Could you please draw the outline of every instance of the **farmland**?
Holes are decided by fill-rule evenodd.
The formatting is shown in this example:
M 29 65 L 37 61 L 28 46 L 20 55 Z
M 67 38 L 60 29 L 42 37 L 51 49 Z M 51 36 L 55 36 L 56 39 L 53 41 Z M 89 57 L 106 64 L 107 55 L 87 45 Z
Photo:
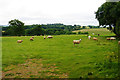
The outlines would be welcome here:
M 91 39 L 90 41 L 86 35 L 53 35 L 53 39 L 43 39 L 44 36 L 35 36 L 34 42 L 29 40 L 31 36 L 11 37 L 2 37 L 2 59 L 3 77 L 6 78 L 114 78 L 118 76 L 117 72 L 118 68 L 117 64 L 118 58 L 118 40 L 109 41 L 105 39 L 110 36 L 115 36 L 114 34 L 110 32 L 106 29 L 100 28 L 102 29 L 86 29 L 92 37 L 95 36 L 98 38 L 98 42 Z M 73 40 L 79 40 L 77 39 L 82 39 L 81 43 L 77 45 L 73 46 Z M 100 33 L 100 36 L 94 35 L 92 35 L 93 31 L 96 34 Z M 21 43 L 17 43 L 17 40 L 23 40 L 23 42 Z

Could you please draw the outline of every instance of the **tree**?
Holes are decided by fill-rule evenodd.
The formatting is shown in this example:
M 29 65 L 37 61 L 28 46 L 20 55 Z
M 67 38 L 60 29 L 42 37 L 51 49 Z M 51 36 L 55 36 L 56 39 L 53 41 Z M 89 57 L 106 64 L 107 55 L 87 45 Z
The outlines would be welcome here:
M 9 21 L 9 28 L 10 36 L 11 34 L 16 36 L 20 36 L 25 34 L 24 23 L 16 19 Z
M 43 34 L 43 29 L 42 31 L 41 25 L 33 25 L 36 27 L 33 28 L 34 34 L 35 35 L 39 35 Z
M 99 25 L 105 26 L 109 26 L 109 29 L 114 32 L 117 36 L 120 36 L 120 2 L 107 2 L 103 4 L 102 3 L 101 7 L 99 7 L 96 13 L 94 14 L 96 14 L 96 18 L 99 22 Z M 113 26 L 113 30 L 112 28 Z
M 32 28 L 28 29 L 25 30 L 25 35 L 29 36 L 33 36 L 34 34 L 34 29 Z
M 57 35 L 60 35 L 60 31 L 57 31 L 53 34 Z
M 83 29 L 87 28 L 85 27 L 87 26 L 83 26 Z

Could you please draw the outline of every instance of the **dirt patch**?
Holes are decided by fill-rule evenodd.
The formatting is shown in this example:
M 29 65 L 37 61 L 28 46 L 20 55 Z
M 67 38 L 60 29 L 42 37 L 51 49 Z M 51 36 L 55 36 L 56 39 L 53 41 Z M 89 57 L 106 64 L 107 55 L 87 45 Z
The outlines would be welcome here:
M 66 73 L 64 73 L 60 72 L 59 68 L 55 65 L 57 64 L 44 64 L 42 63 L 42 59 L 28 59 L 24 64 L 12 65 L 5 68 L 3 72 L 2 70 L 2 77 L 5 78 L 68 78 L 68 74 Z

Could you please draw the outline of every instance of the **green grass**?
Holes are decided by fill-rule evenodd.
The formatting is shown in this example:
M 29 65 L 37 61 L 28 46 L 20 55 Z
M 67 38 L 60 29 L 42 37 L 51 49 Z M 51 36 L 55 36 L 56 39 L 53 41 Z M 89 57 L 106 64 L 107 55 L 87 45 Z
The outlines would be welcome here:
M 97 33 L 99 32 L 99 34 L 106 34 L 96 38 L 98 38 L 98 41 L 90 40 L 86 37 L 88 36 L 80 35 L 60 35 L 52 36 L 55 38 L 51 39 L 43 39 L 43 36 L 37 36 L 34 38 L 34 42 L 29 40 L 31 36 L 24 37 L 2 37 L 2 64 L 3 70 L 8 66 L 13 64 L 14 65 L 20 64 L 26 62 L 24 61 L 31 58 L 32 59 L 36 58 L 37 59 L 42 59 L 43 64 L 54 64 L 55 62 L 56 66 L 60 69 L 60 72 L 68 73 L 69 74 L 69 78 L 76 78 L 85 77 L 83 78 L 92 77 L 105 78 L 106 76 L 104 75 L 108 75 L 107 77 L 112 78 L 116 77 L 116 75 L 112 73 L 117 70 L 115 68 L 117 67 L 109 68 L 103 67 L 97 68 L 96 64 L 102 63 L 104 65 L 105 60 L 109 60 L 108 59 L 104 57 L 108 56 L 113 53 L 117 55 L 118 46 L 117 44 L 117 40 L 112 41 L 108 41 L 106 40 L 106 36 L 112 36 L 113 33 L 109 33 L 107 32 L 103 29 L 99 29 L 98 28 Z M 82 39 L 81 43 L 78 45 L 74 46 L 72 41 L 78 39 Z M 23 43 L 18 44 L 16 41 L 20 39 L 23 40 Z M 93 72 L 92 76 L 87 74 L 91 72 Z M 114 62 L 117 63 L 117 61 L 115 58 Z M 100 68 L 103 68 L 102 69 L 102 71 L 99 71 Z M 107 72 L 109 72 L 109 75 L 108 74 Z M 33 75 L 32 77 L 34 77 Z
M 80 32 L 78 31 L 84 32 L 88 32 L 89 34 L 89 35 L 93 36 L 92 33 L 95 33 L 94 37 L 95 36 L 98 34 L 100 34 L 100 36 L 115 36 L 115 34 L 114 33 L 109 31 L 108 29 L 104 28 L 97 28 L 95 29 L 85 29 L 73 31 L 74 32 Z

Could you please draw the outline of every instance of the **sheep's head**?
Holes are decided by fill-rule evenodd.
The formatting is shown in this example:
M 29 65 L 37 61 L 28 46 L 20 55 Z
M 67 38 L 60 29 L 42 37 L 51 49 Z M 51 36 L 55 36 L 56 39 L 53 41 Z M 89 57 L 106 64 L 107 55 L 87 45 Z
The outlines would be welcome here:
M 82 40 L 81 38 L 80 41 Z

